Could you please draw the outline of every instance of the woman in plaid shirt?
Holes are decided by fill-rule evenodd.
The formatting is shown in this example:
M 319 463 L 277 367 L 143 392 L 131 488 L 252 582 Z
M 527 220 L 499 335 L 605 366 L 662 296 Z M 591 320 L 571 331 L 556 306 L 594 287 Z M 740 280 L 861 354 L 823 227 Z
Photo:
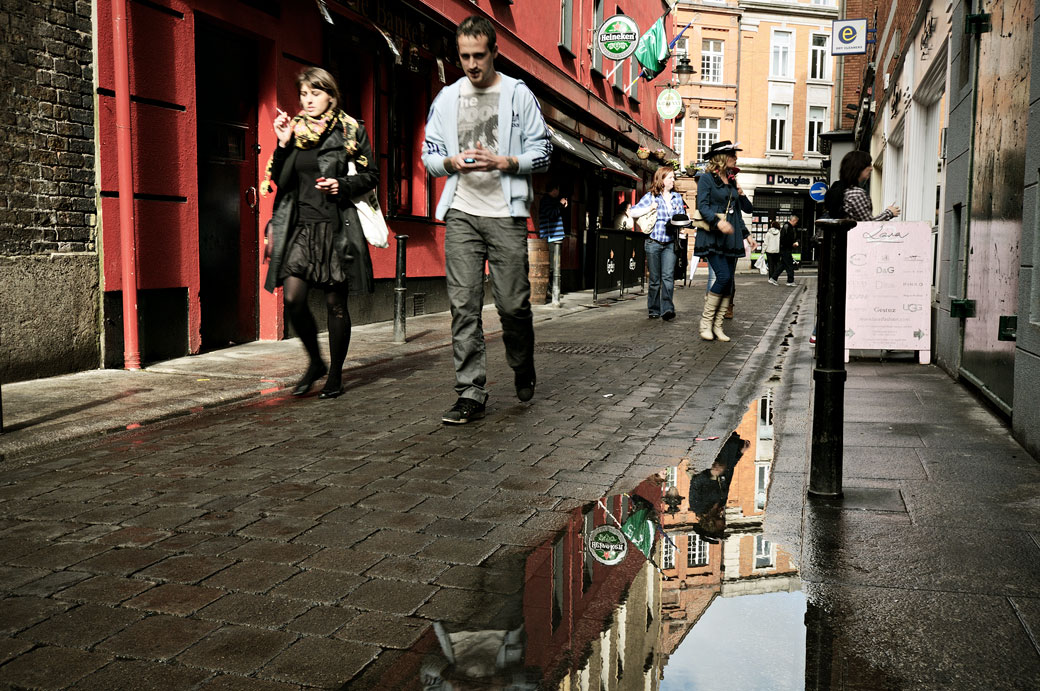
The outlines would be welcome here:
M 648 315 L 651 320 L 659 317 L 668 322 L 676 316 L 673 299 L 676 258 L 676 238 L 669 231 L 668 223 L 675 214 L 685 213 L 686 205 L 681 195 L 674 191 L 675 171 L 671 166 L 662 165 L 656 171 L 648 193 L 627 211 L 630 217 L 637 218 L 656 209 L 656 220 L 645 242 L 645 252 L 649 275 L 648 296 Z
M 834 217 L 843 217 L 863 222 L 870 221 L 888 221 L 900 214 L 900 207 L 893 205 L 874 217 L 871 200 L 862 185 L 869 180 L 872 170 L 872 159 L 869 153 L 859 150 L 850 152 L 843 157 L 840 167 L 840 182 L 834 186 L 834 195 L 840 194 L 842 202 L 841 213 L 833 213 L 837 210 L 832 208 L 834 199 L 825 199 L 825 203 Z

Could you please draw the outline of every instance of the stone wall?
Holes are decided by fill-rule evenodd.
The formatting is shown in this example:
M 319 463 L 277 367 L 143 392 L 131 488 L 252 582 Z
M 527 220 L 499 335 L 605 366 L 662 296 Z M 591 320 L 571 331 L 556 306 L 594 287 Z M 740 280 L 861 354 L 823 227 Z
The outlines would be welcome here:
M 5 145 L 0 164 L 0 287 L 4 308 L 0 315 L 0 376 L 4 382 L 98 366 L 98 266 L 96 253 L 96 214 L 92 23 L 92 2 L 80 0 L 6 0 L 0 10 L 0 132 Z

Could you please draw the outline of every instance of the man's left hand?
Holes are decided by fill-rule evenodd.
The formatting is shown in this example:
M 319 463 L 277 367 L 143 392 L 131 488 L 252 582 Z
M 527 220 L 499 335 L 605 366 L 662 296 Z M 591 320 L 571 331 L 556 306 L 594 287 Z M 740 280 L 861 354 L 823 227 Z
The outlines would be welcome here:
M 561 198 L 560 201 L 560 205 L 565 208 L 568 206 L 568 202 L 567 198 Z

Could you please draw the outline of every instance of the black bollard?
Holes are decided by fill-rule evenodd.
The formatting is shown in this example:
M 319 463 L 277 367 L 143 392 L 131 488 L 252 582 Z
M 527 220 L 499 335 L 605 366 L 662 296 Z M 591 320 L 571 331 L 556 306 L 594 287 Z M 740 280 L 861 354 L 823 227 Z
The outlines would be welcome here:
M 849 219 L 820 219 L 815 224 L 824 234 L 818 274 L 818 293 L 816 367 L 813 372 L 815 385 L 809 494 L 825 497 L 840 497 L 842 493 L 844 398 L 844 388 L 847 375 L 844 356 L 845 333 L 847 232 L 858 224 Z
M 394 309 L 394 332 L 393 343 L 403 345 L 406 341 L 406 255 L 407 235 L 395 234 L 397 251 L 396 258 L 396 275 Z

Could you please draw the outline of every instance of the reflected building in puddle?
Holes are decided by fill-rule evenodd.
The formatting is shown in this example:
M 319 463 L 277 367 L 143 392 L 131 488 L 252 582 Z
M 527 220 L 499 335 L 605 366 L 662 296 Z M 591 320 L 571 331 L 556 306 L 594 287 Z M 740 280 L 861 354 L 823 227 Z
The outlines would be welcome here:
M 770 660 L 759 665 L 771 675 L 770 688 L 797 688 L 804 680 L 804 605 L 796 565 L 786 550 L 772 543 L 762 531 L 773 459 L 772 397 L 770 393 L 754 401 L 710 468 L 698 470 L 685 458 L 626 494 L 608 497 L 571 511 L 565 526 L 551 539 L 535 548 L 510 576 L 508 588 L 498 583 L 495 594 L 473 594 L 471 611 L 457 610 L 432 626 L 414 647 L 390 665 L 392 671 L 371 688 L 456 690 L 473 688 L 510 690 L 557 689 L 564 691 L 662 691 L 689 688 L 726 678 L 743 680 L 727 688 L 752 688 L 761 679 L 744 671 L 734 674 L 732 652 L 711 650 L 720 646 L 740 646 L 742 661 L 754 655 L 743 648 L 768 648 L 746 644 L 784 618 L 784 638 L 801 646 L 800 650 L 782 646 L 781 678 Z M 737 610 L 719 604 L 739 603 Z

